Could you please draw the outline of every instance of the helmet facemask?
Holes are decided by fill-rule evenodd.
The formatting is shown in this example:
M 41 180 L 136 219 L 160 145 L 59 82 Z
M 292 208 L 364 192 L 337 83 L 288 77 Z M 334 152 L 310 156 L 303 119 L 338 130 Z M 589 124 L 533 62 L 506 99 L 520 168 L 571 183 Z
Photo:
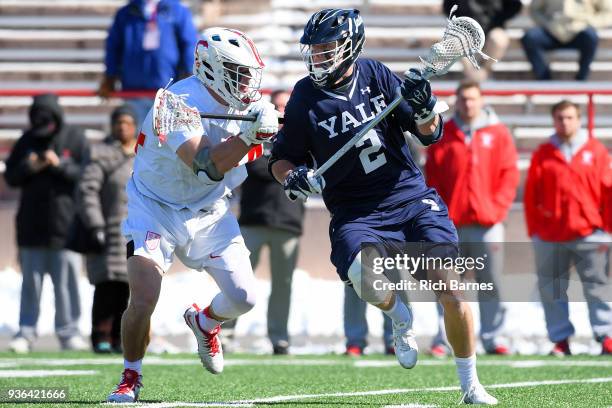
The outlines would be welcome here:
M 344 75 L 356 58 L 353 54 L 354 50 L 352 37 L 348 36 L 342 40 L 338 40 L 323 44 L 300 44 L 300 49 L 303 59 L 306 64 L 310 77 L 317 88 L 330 88 Z
M 247 105 L 260 99 L 261 95 L 259 91 L 262 75 L 262 67 L 251 67 L 244 65 L 240 65 L 229 62 L 223 62 L 224 74 L 224 87 L 226 91 L 243 104 Z

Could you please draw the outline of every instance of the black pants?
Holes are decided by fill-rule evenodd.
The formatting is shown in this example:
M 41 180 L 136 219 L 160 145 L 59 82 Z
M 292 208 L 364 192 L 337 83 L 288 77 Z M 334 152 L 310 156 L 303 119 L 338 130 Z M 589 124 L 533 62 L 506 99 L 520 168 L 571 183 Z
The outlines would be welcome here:
M 95 285 L 95 289 L 92 310 L 92 327 L 91 340 L 94 348 L 101 342 L 109 342 L 115 350 L 121 349 L 121 341 L 120 332 L 122 315 L 128 305 L 129 291 L 128 282 L 108 281 Z

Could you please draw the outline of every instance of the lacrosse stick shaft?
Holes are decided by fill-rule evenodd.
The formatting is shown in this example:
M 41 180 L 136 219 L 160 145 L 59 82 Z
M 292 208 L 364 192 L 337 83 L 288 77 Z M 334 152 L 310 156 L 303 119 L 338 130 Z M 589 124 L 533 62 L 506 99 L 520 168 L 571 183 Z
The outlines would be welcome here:
M 347 152 L 368 132 L 387 116 L 402 102 L 403 98 L 400 94 L 381 112 L 361 130 L 354 136 L 333 155 L 314 172 L 315 176 L 320 176 L 334 164 L 340 158 Z M 431 78 L 435 73 L 429 69 L 425 69 L 422 75 L 425 79 Z
M 200 116 L 201 118 L 212 119 L 216 119 L 237 120 L 254 122 L 256 120 L 256 116 L 246 115 L 222 114 L 203 113 L 201 111 Z M 284 123 L 284 118 L 279 118 L 279 123 L 282 124 Z

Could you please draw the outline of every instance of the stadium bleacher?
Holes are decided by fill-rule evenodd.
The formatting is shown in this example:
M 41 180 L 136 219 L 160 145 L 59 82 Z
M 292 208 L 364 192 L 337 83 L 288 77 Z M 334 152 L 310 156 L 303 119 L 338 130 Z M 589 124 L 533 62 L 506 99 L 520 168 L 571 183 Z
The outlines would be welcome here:
M 25 96 L 7 96 L 18 90 L 95 90 L 103 73 L 104 43 L 107 29 L 117 8 L 125 4 L 125 0 L 93 0 L 85 2 L 70 0 L 47 2 L 39 0 L 5 0 L 0 3 L 0 91 L 0 135 L 3 157 L 7 152 L 7 141 L 18 137 L 27 123 L 27 108 L 32 98 Z M 200 27 L 215 24 L 235 27 L 244 30 L 255 40 L 267 66 L 263 81 L 266 88 L 289 88 L 305 73 L 297 43 L 307 17 L 316 9 L 330 6 L 357 7 L 362 9 L 367 30 L 367 41 L 364 55 L 381 60 L 398 73 L 416 65 L 418 56 L 426 54 L 428 47 L 439 38 L 446 23 L 438 0 L 295 1 L 263 0 L 252 1 L 232 0 L 219 3 L 221 17 L 214 19 L 199 15 L 198 2 L 191 4 Z M 561 96 L 551 95 L 520 96 L 522 90 L 578 89 L 599 90 L 608 88 L 606 80 L 612 76 L 612 29 L 600 30 L 601 42 L 596 60 L 592 66 L 592 81 L 578 84 L 570 80 L 577 68 L 577 53 L 573 51 L 559 51 L 552 54 L 552 68 L 558 80 L 545 83 L 533 81 L 530 67 L 519 44 L 523 31 L 532 24 L 524 10 L 522 15 L 512 21 L 508 31 L 512 41 L 506 57 L 495 65 L 492 79 L 483 85 L 485 89 L 517 90 L 518 95 L 490 96 L 488 102 L 493 105 L 505 123 L 513 130 L 519 149 L 528 156 L 530 150 L 549 134 L 551 130 L 548 109 Z M 91 137 L 100 137 L 106 129 L 109 111 L 118 104 L 119 100 L 103 101 L 95 96 L 81 97 L 62 97 L 61 102 L 67 110 L 67 121 L 86 127 Z M 612 120 L 607 117 L 612 110 L 612 95 L 596 95 L 595 134 L 612 147 Z M 451 91 L 461 76 L 461 64 L 456 64 L 448 75 L 433 81 L 435 90 Z M 587 95 L 572 95 L 572 99 L 586 106 Z M 447 102 L 452 105 L 453 97 L 446 97 Z

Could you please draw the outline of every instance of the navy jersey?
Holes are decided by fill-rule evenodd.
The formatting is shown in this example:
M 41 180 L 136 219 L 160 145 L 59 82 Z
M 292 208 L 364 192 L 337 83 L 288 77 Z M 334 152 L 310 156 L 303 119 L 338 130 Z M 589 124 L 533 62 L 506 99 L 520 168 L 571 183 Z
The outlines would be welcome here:
M 315 88 L 309 78 L 304 78 L 296 84 L 285 110 L 285 122 L 274 143 L 273 156 L 278 159 L 286 159 L 297 165 L 307 164 L 310 154 L 319 166 L 325 162 L 396 97 L 396 88 L 401 85 L 401 80 L 380 62 L 360 57 L 356 62 L 351 85 L 343 95 Z M 351 149 L 323 174 L 326 184 L 323 195 L 326 206 L 333 213 L 354 209 L 372 210 L 397 208 L 412 200 L 425 196 L 430 191 L 421 172 L 411 156 L 403 131 L 417 132 L 409 104 L 403 101 L 395 110 L 371 130 Z

